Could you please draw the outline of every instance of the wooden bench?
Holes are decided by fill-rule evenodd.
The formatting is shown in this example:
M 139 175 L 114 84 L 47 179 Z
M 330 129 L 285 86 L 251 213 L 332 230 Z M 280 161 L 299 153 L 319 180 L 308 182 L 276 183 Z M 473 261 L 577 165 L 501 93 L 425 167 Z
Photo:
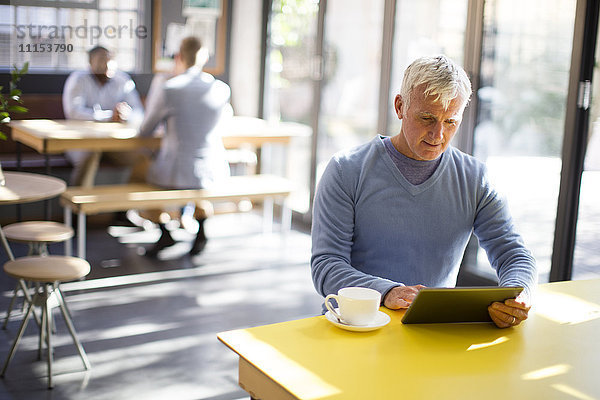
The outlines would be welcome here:
M 60 202 L 64 209 L 65 224 L 70 226 L 72 222 L 72 213 L 78 214 L 78 227 L 77 234 L 78 256 L 85 259 L 86 253 L 86 216 L 107 212 L 125 211 L 131 209 L 157 209 L 176 206 L 182 207 L 189 203 L 204 200 L 212 202 L 236 201 L 247 200 L 254 201 L 263 200 L 263 230 L 272 231 L 273 211 L 273 205 L 276 199 L 282 206 L 282 232 L 288 232 L 291 226 L 291 210 L 285 205 L 285 200 L 292 191 L 292 183 L 287 179 L 272 175 L 255 175 L 233 176 L 208 189 L 166 189 L 149 184 L 133 184 L 105 185 L 90 187 L 70 187 L 60 196 Z M 72 245 L 70 241 L 66 244 L 66 254 L 70 255 L 72 251 Z

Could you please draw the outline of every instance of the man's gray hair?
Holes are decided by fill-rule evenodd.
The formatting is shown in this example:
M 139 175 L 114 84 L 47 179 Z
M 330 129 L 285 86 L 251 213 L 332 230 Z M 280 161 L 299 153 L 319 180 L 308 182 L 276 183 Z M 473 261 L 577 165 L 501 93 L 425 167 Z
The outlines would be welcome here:
M 451 101 L 456 98 L 461 98 L 467 104 L 472 92 L 471 83 L 466 73 L 463 68 L 444 55 L 439 55 L 419 58 L 413 61 L 405 71 L 400 94 L 405 107 L 408 109 L 412 90 L 417 86 L 425 84 L 425 96 L 431 95 L 436 97 L 435 102 L 440 101 L 445 109 L 447 109 Z

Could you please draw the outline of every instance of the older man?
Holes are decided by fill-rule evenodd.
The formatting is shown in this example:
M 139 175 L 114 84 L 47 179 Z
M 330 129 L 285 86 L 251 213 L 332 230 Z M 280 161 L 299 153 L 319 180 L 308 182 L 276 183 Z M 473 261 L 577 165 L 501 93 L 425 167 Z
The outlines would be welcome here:
M 317 291 L 324 296 L 346 286 L 361 286 L 373 288 L 382 294 L 383 305 L 391 309 L 407 308 L 423 286 L 448 287 L 455 286 L 459 268 L 465 248 L 472 232 L 477 236 L 499 278 L 501 286 L 525 286 L 524 295 L 490 306 L 489 313 L 496 325 L 503 328 L 516 325 L 527 318 L 530 306 L 528 300 L 536 282 L 537 273 L 534 259 L 515 230 L 505 203 L 487 180 L 485 164 L 449 145 L 461 122 L 463 113 L 471 94 L 471 86 L 465 71 L 445 56 L 419 58 L 406 69 L 401 90 L 394 103 L 396 114 L 402 121 L 401 132 L 392 137 L 378 136 L 366 144 L 336 154 L 329 163 L 320 181 L 315 198 L 312 234 L 312 278 Z

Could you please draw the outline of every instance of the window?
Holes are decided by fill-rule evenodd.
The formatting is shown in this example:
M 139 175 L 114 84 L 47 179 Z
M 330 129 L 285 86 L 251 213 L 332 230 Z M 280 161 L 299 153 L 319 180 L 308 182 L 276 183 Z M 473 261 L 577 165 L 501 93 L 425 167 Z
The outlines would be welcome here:
M 86 68 L 88 64 L 87 51 L 98 44 L 111 50 L 120 69 L 133 72 L 142 72 L 151 41 L 149 20 L 150 10 L 150 0 L 82 0 L 74 1 L 24 0 L 6 5 L 0 5 L 0 45 L 5 50 L 0 55 L 0 68 L 10 68 L 13 64 L 20 65 L 28 61 L 32 72 L 64 71 Z
M 270 41 L 266 82 L 264 115 L 266 119 L 302 124 L 310 130 L 314 101 L 315 49 L 317 37 L 318 13 L 319 7 L 318 2 L 311 0 L 294 1 L 286 0 L 273 0 L 271 12 Z M 311 136 L 293 138 L 290 147 L 295 150 L 286 154 L 286 168 L 285 175 L 295 183 L 297 189 L 289 200 L 293 210 L 305 213 L 309 211 L 310 177 L 311 149 Z
M 445 54 L 456 62 L 462 65 L 467 11 L 467 0 L 430 0 L 415 2 L 408 0 L 399 0 L 397 4 L 395 27 L 390 97 L 388 104 L 388 123 L 386 135 L 395 135 L 400 131 L 401 123 L 393 109 L 395 95 L 399 94 L 405 68 L 417 58 L 428 55 Z
M 373 139 L 377 135 L 378 100 L 381 65 L 381 57 L 384 9 L 384 1 L 329 0 L 325 17 L 324 49 L 326 65 L 325 76 L 322 85 L 320 118 L 319 125 L 320 135 L 318 144 L 317 177 L 320 177 L 332 155 L 339 150 L 359 145 Z
M 474 134 L 474 155 L 486 162 L 491 180 L 507 200 L 517 229 L 537 260 L 540 282 L 549 281 L 561 168 L 561 147 L 564 131 L 575 13 L 574 2 L 570 0 L 537 1 L 495 0 L 486 2 L 480 75 L 480 87 L 477 94 L 479 102 L 478 119 Z M 481 274 L 491 273 L 485 253 L 480 249 L 477 268 Z

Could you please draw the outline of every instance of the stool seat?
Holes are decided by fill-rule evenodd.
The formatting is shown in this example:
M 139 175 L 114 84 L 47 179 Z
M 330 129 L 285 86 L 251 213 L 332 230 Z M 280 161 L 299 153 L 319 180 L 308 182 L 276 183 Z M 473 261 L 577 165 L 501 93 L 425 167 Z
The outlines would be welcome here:
M 27 309 L 20 326 L 19 330 L 0 373 L 0 377 L 4 377 L 9 364 L 15 354 L 19 343 L 27 327 L 28 321 L 32 313 L 35 315 L 34 307 L 40 307 L 42 311 L 39 336 L 38 359 L 42 359 L 42 346 L 46 346 L 48 378 L 48 388 L 53 388 L 53 339 L 52 339 L 54 320 L 51 310 L 58 305 L 71 336 L 86 370 L 91 367 L 82 345 L 77 336 L 63 295 L 60 289 L 60 282 L 78 279 L 87 275 L 90 271 L 90 264 L 82 258 L 67 256 L 47 255 L 49 256 L 28 256 L 9 261 L 4 264 L 4 270 L 6 274 L 17 279 L 21 282 L 25 280 L 36 282 L 32 299 L 28 293 L 28 288 L 23 286 L 23 290 L 27 300 Z
M 20 242 L 62 242 L 74 237 L 74 232 L 71 227 L 63 224 L 51 221 L 28 221 L 24 222 L 15 223 L 2 227 L 3 230 L 7 239 Z
M 90 264 L 85 260 L 77 257 L 52 255 L 46 256 L 35 256 L 23 257 L 9 261 L 4 264 L 4 271 L 11 277 L 28 281 L 41 282 L 70 281 L 79 279 L 87 275 L 90 271 Z
M 15 223 L 8 225 L 3 228 L 3 232 L 7 239 L 16 242 L 28 243 L 29 247 L 28 256 L 43 256 L 48 255 L 48 245 L 54 243 L 65 242 L 65 254 L 71 255 L 71 246 L 69 241 L 74 235 L 73 228 L 67 225 L 51 221 L 29 221 Z M 26 288 L 23 279 L 19 279 L 7 311 L 3 327 L 5 330 L 7 325 L 15 303 L 18 297 L 19 288 L 23 290 L 25 295 Z

